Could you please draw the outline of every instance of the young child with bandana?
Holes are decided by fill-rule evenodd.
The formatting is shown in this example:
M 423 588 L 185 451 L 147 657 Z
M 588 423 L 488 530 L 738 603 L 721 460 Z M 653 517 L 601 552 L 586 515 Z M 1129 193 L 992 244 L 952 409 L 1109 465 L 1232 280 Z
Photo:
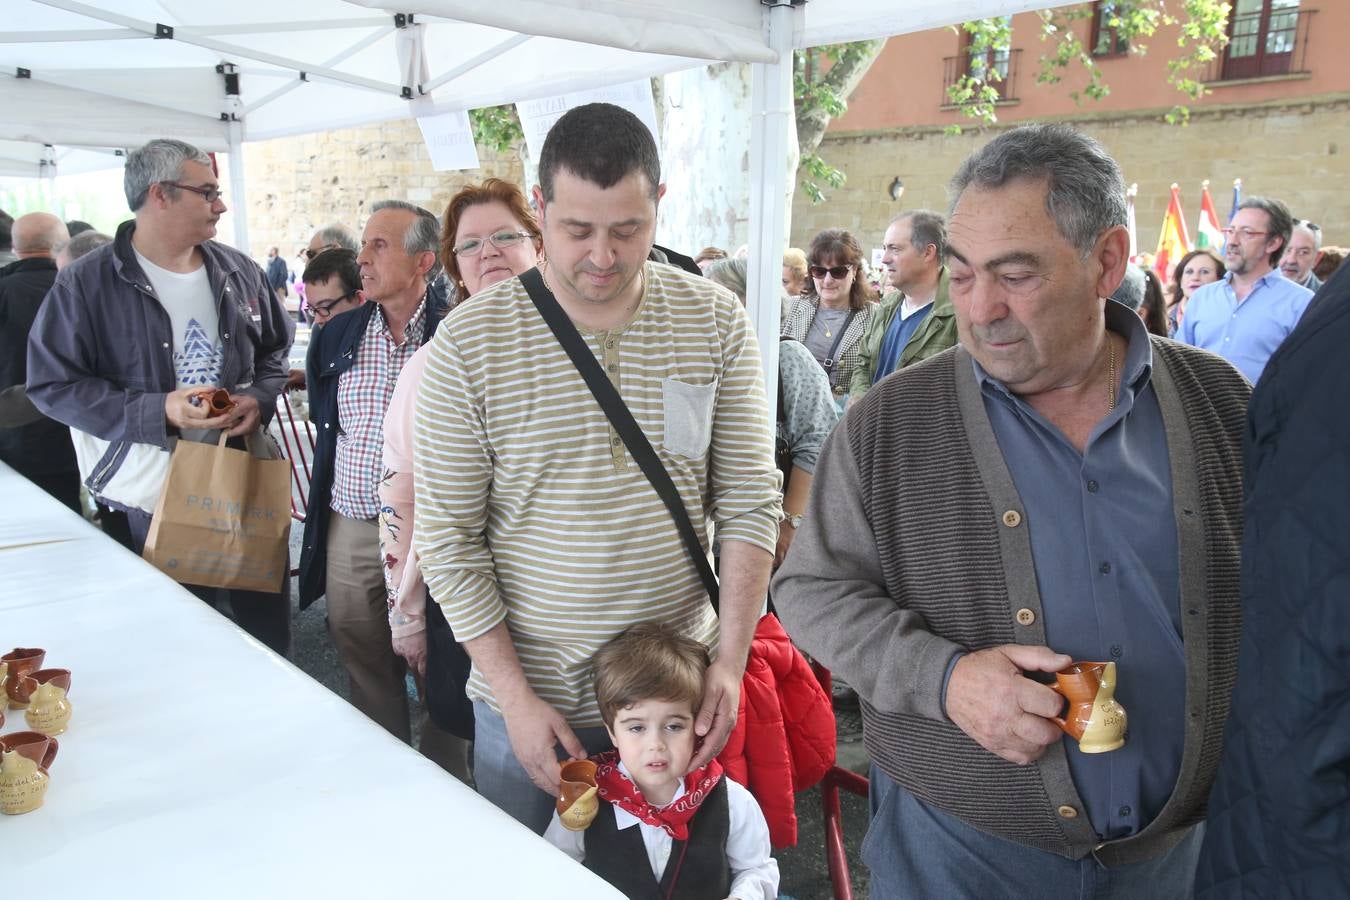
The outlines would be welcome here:
M 701 697 L 709 656 L 707 647 L 665 625 L 646 623 L 631 627 L 600 650 L 594 659 L 595 689 L 601 714 L 616 749 L 589 757 L 596 765 L 600 812 L 585 831 L 569 831 L 555 813 L 544 837 L 634 900 L 725 900 L 775 900 L 779 881 L 777 862 L 771 858 L 768 827 L 758 804 L 746 788 L 726 777 L 716 759 L 701 769 L 686 771 L 696 749 L 694 714 Z

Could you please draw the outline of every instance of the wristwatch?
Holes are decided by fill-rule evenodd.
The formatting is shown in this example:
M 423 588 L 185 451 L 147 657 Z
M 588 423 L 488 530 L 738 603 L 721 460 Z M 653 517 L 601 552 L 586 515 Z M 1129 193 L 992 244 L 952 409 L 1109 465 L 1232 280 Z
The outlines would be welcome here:
M 795 530 L 799 529 L 804 517 L 802 514 L 785 514 L 782 520 L 785 523 Z

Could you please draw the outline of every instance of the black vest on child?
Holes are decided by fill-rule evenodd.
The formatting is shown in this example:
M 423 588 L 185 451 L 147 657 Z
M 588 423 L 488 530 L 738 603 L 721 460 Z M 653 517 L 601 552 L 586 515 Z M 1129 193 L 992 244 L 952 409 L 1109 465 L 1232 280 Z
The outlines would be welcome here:
M 599 813 L 584 834 L 585 866 L 633 900 L 724 900 L 730 892 L 731 874 L 725 850 L 730 826 L 726 781 L 724 776 L 707 796 L 689 823 L 689 839 L 685 842 L 673 840 L 669 859 L 659 884 L 651 871 L 640 827 L 617 830 L 613 804 L 601 802 Z M 669 891 L 675 879 L 674 892 Z

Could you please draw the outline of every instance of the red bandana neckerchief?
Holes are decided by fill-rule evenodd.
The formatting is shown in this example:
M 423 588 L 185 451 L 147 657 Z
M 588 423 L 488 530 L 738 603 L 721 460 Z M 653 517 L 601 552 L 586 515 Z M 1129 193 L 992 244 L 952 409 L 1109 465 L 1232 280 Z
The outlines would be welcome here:
M 619 769 L 619 758 L 616 749 L 589 757 L 597 763 L 596 780 L 599 796 L 647 824 L 659 827 L 676 840 L 685 841 L 688 837 L 688 824 L 706 798 L 723 775 L 723 766 L 715 759 L 706 766 L 690 772 L 683 780 L 686 793 L 664 807 L 655 807 L 645 800 L 636 784 Z

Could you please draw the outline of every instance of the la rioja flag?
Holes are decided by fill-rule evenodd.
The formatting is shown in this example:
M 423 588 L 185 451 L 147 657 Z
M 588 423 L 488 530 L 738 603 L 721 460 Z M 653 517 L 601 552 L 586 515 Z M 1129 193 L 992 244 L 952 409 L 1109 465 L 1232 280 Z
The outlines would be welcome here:
M 1195 244 L 1196 249 L 1212 249 L 1217 251 L 1221 250 L 1224 242 L 1217 215 L 1209 189 L 1209 181 L 1205 179 L 1202 183 L 1202 200 Z
M 1182 211 L 1178 185 L 1174 183 L 1171 187 L 1171 194 L 1168 208 L 1165 214 L 1155 257 L 1154 270 L 1164 284 L 1170 280 L 1173 269 L 1179 261 L 1191 248 Z

